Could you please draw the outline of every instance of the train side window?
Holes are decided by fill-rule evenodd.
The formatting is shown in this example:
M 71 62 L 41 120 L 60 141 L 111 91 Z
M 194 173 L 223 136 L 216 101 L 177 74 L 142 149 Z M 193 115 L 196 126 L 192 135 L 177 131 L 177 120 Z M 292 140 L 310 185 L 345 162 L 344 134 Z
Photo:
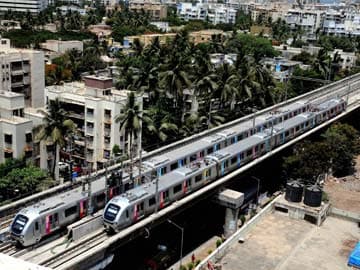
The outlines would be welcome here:
M 151 206 L 155 204 L 156 202 L 155 197 L 153 197 L 149 199 L 149 206 Z
M 237 139 L 238 141 L 242 140 L 242 135 L 238 135 Z
M 322 116 L 324 119 L 326 117 L 326 113 L 323 113 Z
M 255 147 L 255 152 L 258 152 L 259 148 L 259 146 L 257 144 Z
M 205 170 L 205 174 L 206 178 L 210 177 L 211 175 L 211 171 L 212 170 L 209 169 Z
M 263 150 L 265 146 L 265 144 L 261 144 L 260 147 L 261 150 Z
M 236 156 L 232 158 L 231 159 L 231 165 L 232 165 L 236 163 L 237 163 L 237 157 Z
M 243 151 L 240 155 L 240 159 L 244 159 L 244 154 Z
M 298 132 L 300 128 L 300 126 L 296 126 L 295 131 Z
M 200 151 L 202 152 L 199 152 L 199 157 L 202 158 L 204 157 L 204 151 Z
M 129 212 L 130 211 L 126 210 L 126 218 L 129 218 Z
M 144 210 L 144 202 L 141 202 L 139 205 L 139 210 L 142 211 Z
M 170 165 L 170 169 L 171 171 L 177 169 L 178 167 L 178 163 L 176 162 Z
M 211 147 L 207 149 L 207 154 L 209 154 L 213 153 L 213 147 Z
M 67 217 L 71 215 L 76 214 L 77 210 L 77 206 L 75 206 L 65 209 L 65 217 Z
M 35 225 L 35 230 L 38 231 L 39 229 L 39 224 L 36 220 Z
M 192 162 L 196 160 L 197 159 L 197 155 L 195 154 L 194 154 L 190 156 L 190 162 Z
M 173 189 L 173 193 L 175 194 L 181 191 L 182 189 L 182 184 L 180 184 L 176 185 Z
M 248 149 L 250 150 L 247 150 L 246 155 L 247 156 L 251 156 L 252 154 L 252 149 Z
M 285 115 L 284 117 L 284 121 L 288 119 L 288 115 Z
M 288 131 L 285 132 L 285 137 L 288 137 L 290 134 L 290 132 Z
M 163 192 L 164 200 L 168 200 L 169 198 L 169 190 L 167 190 Z
M 58 221 L 58 213 L 55 213 L 54 216 L 54 223 L 57 223 Z
M 202 180 L 202 174 L 195 176 L 195 182 L 198 182 Z

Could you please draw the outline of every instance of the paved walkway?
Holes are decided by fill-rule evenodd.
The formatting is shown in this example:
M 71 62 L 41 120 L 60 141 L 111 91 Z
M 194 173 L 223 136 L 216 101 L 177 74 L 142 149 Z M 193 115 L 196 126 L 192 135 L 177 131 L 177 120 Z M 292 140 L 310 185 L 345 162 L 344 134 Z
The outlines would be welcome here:
M 350 269 L 347 265 L 347 258 L 352 248 L 360 238 L 360 230 L 355 223 L 331 217 L 327 218 L 321 228 L 302 220 L 295 220 L 287 217 L 280 213 L 276 212 L 265 217 L 245 238 L 245 242 L 242 244 L 237 243 L 233 245 L 221 261 L 222 270 L 268 270 L 272 269 L 279 270 L 346 270 Z

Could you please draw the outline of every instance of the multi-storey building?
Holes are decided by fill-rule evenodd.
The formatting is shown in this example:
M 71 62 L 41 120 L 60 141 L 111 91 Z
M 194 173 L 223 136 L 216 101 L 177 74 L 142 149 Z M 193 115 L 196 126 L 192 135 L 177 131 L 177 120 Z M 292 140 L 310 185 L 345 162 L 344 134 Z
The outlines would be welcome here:
M 156 20 L 161 20 L 166 18 L 167 16 L 167 6 L 157 1 L 153 1 L 135 0 L 136 1 L 131 1 L 129 4 L 129 8 L 131 11 L 142 12 L 142 10 L 150 15 L 151 19 Z
M 41 107 L 44 105 L 44 89 L 45 85 L 44 70 L 44 53 L 40 51 L 24 49 L 14 49 L 10 47 L 10 39 L 0 39 L 0 89 L 2 90 L 24 94 L 26 106 Z
M 33 13 L 37 13 L 41 11 L 47 7 L 48 5 L 48 0 L 0 0 L 0 12 L 5 12 L 9 10 L 22 12 L 26 12 L 29 11 Z
M 8 158 L 20 158 L 24 157 L 29 160 L 33 160 L 36 165 L 43 169 L 50 169 L 53 163 L 54 157 L 51 153 L 51 145 L 47 146 L 45 142 L 34 142 L 33 128 L 41 123 L 44 116 L 34 110 L 33 108 L 25 108 L 25 104 L 24 95 L 7 91 L 0 91 L 0 163 L 2 163 Z M 34 112 L 27 112 L 29 109 Z
M 129 149 L 128 140 L 124 131 L 120 131 L 120 124 L 115 121 L 116 117 L 120 114 L 126 103 L 129 91 L 123 90 L 117 90 L 111 86 L 114 84 L 112 78 L 97 76 L 84 76 L 84 82 L 79 82 L 67 83 L 61 86 L 50 86 L 46 88 L 46 98 L 48 102 L 57 98 L 61 101 L 64 109 L 68 112 L 68 116 L 77 126 L 78 134 L 74 137 L 73 146 L 71 150 L 72 159 L 78 164 L 84 165 L 85 161 L 90 165 L 92 169 L 102 168 L 106 162 L 110 159 L 114 145 L 119 145 L 121 152 L 128 153 Z M 139 145 L 140 135 L 135 142 L 135 149 L 133 153 L 138 153 L 137 146 Z M 142 97 L 137 97 L 137 102 L 142 110 Z
M 289 12 L 285 15 L 285 20 L 292 30 L 294 30 L 301 29 L 307 37 L 314 37 L 317 29 L 321 27 L 322 21 L 322 17 L 324 12 L 319 10 L 313 10 L 295 9 L 291 9 L 287 11 Z
M 219 4 L 197 3 L 195 4 L 187 2 L 182 2 L 177 5 L 177 10 L 178 16 L 182 19 L 186 21 L 191 20 L 207 20 L 213 24 L 226 23 L 234 23 L 236 18 L 236 10 L 223 4 Z

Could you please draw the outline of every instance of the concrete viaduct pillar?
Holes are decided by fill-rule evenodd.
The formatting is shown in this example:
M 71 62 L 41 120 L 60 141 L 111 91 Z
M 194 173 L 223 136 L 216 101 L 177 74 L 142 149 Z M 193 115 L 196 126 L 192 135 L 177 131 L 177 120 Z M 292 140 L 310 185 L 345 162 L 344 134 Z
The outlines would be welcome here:
M 220 192 L 217 196 L 217 202 L 221 205 L 226 207 L 225 219 L 224 230 L 224 234 L 225 238 L 229 238 L 232 234 L 236 232 L 238 225 L 238 215 L 240 206 L 243 204 L 244 198 L 244 194 L 240 192 L 228 189 L 223 190 L 225 191 Z

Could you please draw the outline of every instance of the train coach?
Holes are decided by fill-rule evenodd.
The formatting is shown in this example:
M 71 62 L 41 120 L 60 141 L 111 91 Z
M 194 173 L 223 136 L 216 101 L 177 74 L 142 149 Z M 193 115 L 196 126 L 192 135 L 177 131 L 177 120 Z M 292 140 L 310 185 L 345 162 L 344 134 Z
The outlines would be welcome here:
M 218 151 L 205 156 L 204 160 L 197 160 L 183 167 L 174 170 L 167 174 L 160 176 L 158 180 L 158 193 L 156 190 L 156 181 L 142 185 L 126 193 L 113 198 L 106 206 L 103 216 L 105 230 L 110 232 L 117 231 L 134 223 L 140 219 L 154 212 L 156 208 L 162 208 L 174 201 L 179 199 L 209 183 L 229 173 L 234 170 L 279 146 L 335 116 L 345 110 L 346 106 L 346 102 L 341 99 L 332 99 L 313 107 L 311 111 L 304 111 L 278 124 L 274 124 L 260 132 L 222 149 Z

